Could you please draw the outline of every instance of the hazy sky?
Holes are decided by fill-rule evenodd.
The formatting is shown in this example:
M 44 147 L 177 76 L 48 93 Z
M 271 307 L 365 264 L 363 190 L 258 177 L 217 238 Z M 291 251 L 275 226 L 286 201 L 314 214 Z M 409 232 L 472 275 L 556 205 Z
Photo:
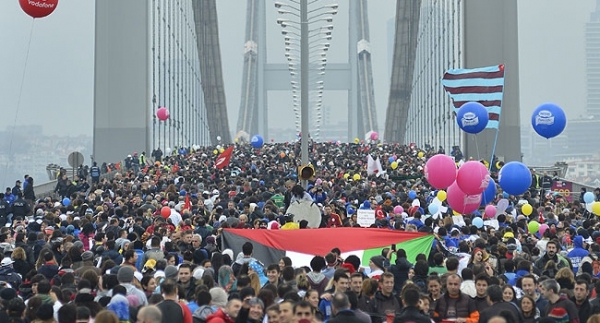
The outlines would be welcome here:
M 0 130 L 11 124 L 42 124 L 46 134 L 92 135 L 93 85 L 94 1 L 61 1 L 53 15 L 35 21 L 20 10 L 17 0 L 7 0 L 0 13 L 0 42 L 3 48 L 0 52 L 0 97 L 4 106 L 0 124 Z M 531 112 L 541 102 L 554 101 L 566 109 L 568 117 L 577 117 L 583 113 L 586 100 L 585 80 L 584 27 L 596 2 L 592 0 L 519 0 L 521 116 L 522 123 L 528 120 Z M 218 0 L 221 47 L 230 129 L 234 130 L 239 110 L 245 22 L 245 0 Z M 396 1 L 390 0 L 369 1 L 369 18 L 376 102 L 380 128 L 383 128 L 389 92 L 389 79 L 387 22 L 394 16 Z M 328 56 L 329 63 L 347 62 L 347 8 L 343 5 L 345 1 L 338 1 L 341 5 L 339 14 L 335 16 L 333 38 Z M 267 0 L 268 62 L 284 62 L 283 40 L 281 36 L 273 1 Z M 286 104 L 290 101 L 290 93 L 272 93 L 269 97 L 271 106 Z M 328 97 L 326 91 L 323 106 L 329 106 L 338 113 L 345 114 L 344 103 Z M 293 125 L 293 118 L 278 119 L 271 111 L 270 124 L 279 128 Z M 27 63 L 25 59 L 30 41 L 30 51 Z M 20 103 L 19 98 L 21 83 L 23 87 Z

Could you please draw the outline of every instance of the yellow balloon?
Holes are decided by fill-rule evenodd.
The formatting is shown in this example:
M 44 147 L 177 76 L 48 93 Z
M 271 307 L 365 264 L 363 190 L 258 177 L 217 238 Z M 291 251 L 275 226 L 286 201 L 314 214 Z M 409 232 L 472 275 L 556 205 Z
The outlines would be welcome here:
M 462 214 L 453 210 L 453 215 L 456 215 L 457 216 Z
M 419 153 L 418 151 L 418 156 L 419 158 L 423 158 L 424 157 L 424 153 L 420 151 Z
M 447 197 L 447 195 L 446 191 L 442 190 L 439 190 L 437 194 L 437 198 L 441 201 L 445 201 Z
M 351 174 L 346 173 L 343 175 L 344 179 L 348 179 L 350 175 Z
M 359 138 L 355 138 L 354 141 L 355 144 L 358 144 L 360 142 Z
M 214 155 L 217 155 L 218 154 L 218 150 L 216 149 L 214 149 L 213 152 Z
M 529 204 L 523 204 L 521 208 L 522 213 L 527 216 L 531 215 L 533 211 L 533 207 Z
M 234 137 L 234 142 L 237 143 L 238 143 L 239 139 L 236 137 L 235 139 Z
M 356 181 L 360 180 L 361 178 L 360 174 L 354 174 L 353 176 L 353 180 Z
M 597 201 L 592 203 L 592 212 L 596 215 L 600 216 L 600 202 Z
M 395 161 L 393 161 L 390 165 L 393 170 L 397 169 L 398 165 L 399 164 Z

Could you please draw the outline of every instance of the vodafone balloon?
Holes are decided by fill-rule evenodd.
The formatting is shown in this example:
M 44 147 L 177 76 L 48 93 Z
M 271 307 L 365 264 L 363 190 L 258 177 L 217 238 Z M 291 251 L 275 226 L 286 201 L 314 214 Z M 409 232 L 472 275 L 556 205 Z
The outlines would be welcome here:
M 58 4 L 58 0 L 19 0 L 20 5 L 23 11 L 29 15 L 34 18 L 42 18 L 47 16 L 51 14 L 56 8 Z

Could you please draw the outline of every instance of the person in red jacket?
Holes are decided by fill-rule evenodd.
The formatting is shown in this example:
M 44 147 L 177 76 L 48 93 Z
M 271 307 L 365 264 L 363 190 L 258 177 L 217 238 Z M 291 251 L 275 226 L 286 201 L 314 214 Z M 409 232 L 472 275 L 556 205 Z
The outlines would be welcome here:
M 324 208 L 324 212 L 325 218 L 327 222 L 327 228 L 338 227 L 342 227 L 342 223 L 339 215 L 332 212 L 333 208 L 332 205 L 326 205 Z
M 238 299 L 233 299 L 229 300 L 224 308 L 220 308 L 214 313 L 208 316 L 205 323 L 234 323 L 242 307 L 242 302 Z

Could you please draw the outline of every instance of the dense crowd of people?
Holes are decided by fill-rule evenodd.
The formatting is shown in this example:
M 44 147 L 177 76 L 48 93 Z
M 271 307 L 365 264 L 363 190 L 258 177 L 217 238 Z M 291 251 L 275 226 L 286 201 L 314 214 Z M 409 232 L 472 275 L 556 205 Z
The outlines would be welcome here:
M 256 150 L 249 145 L 236 145 L 228 166 L 218 170 L 214 163 L 224 147 L 176 148 L 166 155 L 158 148 L 149 155 L 133 153 L 122 164 L 82 167 L 74 179 L 60 173 L 54 196 L 36 200 L 31 177 L 0 194 L 0 250 L 4 254 L 0 264 L 0 322 L 111 322 L 183 322 L 188 323 L 255 322 L 275 323 L 342 322 L 600 322 L 600 223 L 577 198 L 572 203 L 546 189 L 551 177 L 533 174 L 532 188 L 522 196 L 508 196 L 498 187 L 495 203 L 506 197 L 510 206 L 493 220 L 480 227 L 473 224 L 485 208 L 463 216 L 459 223 L 450 208 L 434 217 L 426 212 L 437 193 L 422 175 L 426 159 L 444 150 L 406 145 L 371 143 L 311 143 L 310 158 L 316 174 L 304 189 L 297 179 L 300 143 L 270 144 Z M 312 200 L 322 212 L 320 228 L 358 227 L 356 211 L 367 204 L 378 216 L 371 226 L 383 230 L 415 231 L 436 235 L 430 252 L 408 260 L 406 249 L 386 248 L 366 264 L 353 255 L 343 260 L 344 240 L 328 254 L 315 255 L 308 266 L 300 266 L 287 257 L 269 264 L 253 257 L 253 243 L 245 243 L 237 255 L 221 246 L 220 234 L 226 227 L 253 230 L 304 229 L 303 224 L 290 225 L 288 206 L 295 200 Z M 383 173 L 368 174 L 367 155 L 382 162 Z M 520 210 L 525 200 L 537 211 L 528 217 Z M 537 232 L 529 232 L 531 219 L 544 224 Z M 451 153 L 458 164 L 465 158 L 456 146 Z M 492 160 L 491 176 L 495 177 L 501 164 Z M 114 178 L 101 178 L 100 174 L 117 169 Z

